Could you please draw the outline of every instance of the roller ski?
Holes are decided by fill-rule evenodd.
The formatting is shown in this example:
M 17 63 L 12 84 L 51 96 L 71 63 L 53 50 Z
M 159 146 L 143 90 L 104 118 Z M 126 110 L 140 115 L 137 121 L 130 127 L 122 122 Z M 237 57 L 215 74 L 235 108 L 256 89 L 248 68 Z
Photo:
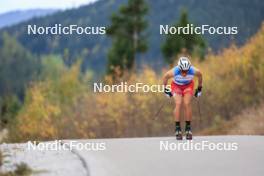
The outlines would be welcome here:
M 185 132 L 186 134 L 186 140 L 192 140 L 192 132 L 190 130 Z
M 186 126 L 185 130 L 186 140 L 192 140 L 192 136 L 191 127 L 189 123 L 187 123 Z
M 180 128 L 176 128 L 175 132 L 176 140 L 182 140 L 183 139 L 181 129 Z

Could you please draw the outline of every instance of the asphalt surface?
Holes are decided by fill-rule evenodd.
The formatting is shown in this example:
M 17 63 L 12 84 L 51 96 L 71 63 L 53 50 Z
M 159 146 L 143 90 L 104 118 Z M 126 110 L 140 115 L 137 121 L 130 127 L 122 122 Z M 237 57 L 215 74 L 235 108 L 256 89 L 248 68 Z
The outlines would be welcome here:
M 54 176 L 52 175 L 79 176 L 162 176 L 173 176 L 177 175 L 186 176 L 224 176 L 246 176 L 250 175 L 255 176 L 263 176 L 264 172 L 264 136 L 204 136 L 202 137 L 195 137 L 193 141 L 189 142 L 185 140 L 181 141 L 176 141 L 174 137 L 140 138 L 107 139 L 87 140 L 71 140 L 80 146 L 88 145 L 86 149 L 78 149 L 76 145 L 73 146 L 73 150 L 33 150 L 29 150 L 27 144 L 0 144 L 0 150 L 6 155 L 4 164 L 1 171 L 6 171 L 14 169 L 16 164 L 23 162 L 27 163 L 34 171 L 37 175 Z M 63 144 L 69 148 L 70 144 L 70 140 L 63 140 Z

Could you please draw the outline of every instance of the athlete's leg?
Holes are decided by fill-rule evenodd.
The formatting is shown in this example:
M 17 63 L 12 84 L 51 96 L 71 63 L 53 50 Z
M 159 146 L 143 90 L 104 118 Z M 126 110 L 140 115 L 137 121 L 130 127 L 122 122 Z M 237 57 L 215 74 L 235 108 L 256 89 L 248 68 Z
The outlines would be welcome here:
M 185 94 L 183 98 L 185 119 L 186 122 L 185 127 L 186 138 L 187 140 L 191 140 L 192 138 L 191 126 L 192 114 L 192 109 L 191 104 L 192 94 L 193 93 L 189 92 Z
M 174 114 L 175 122 L 179 122 L 180 120 L 180 111 L 182 104 L 183 99 L 182 95 L 178 94 L 176 94 L 174 95 L 175 105 Z
M 192 119 L 192 109 L 191 104 L 192 94 L 190 93 L 186 93 L 183 97 L 184 110 L 185 120 L 186 121 L 191 121 Z
M 182 104 L 183 98 L 181 94 L 176 94 L 174 95 L 175 105 L 174 113 L 175 121 L 175 135 L 177 140 L 182 140 L 182 135 L 180 123 L 180 112 Z

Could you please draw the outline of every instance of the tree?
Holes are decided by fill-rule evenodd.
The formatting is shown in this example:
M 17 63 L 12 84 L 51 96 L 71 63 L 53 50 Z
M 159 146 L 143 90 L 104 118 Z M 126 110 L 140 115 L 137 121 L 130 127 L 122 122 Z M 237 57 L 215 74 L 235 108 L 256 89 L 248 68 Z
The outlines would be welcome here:
M 162 46 L 162 52 L 165 58 L 165 61 L 169 64 L 173 64 L 174 60 L 174 57 L 181 53 L 185 49 L 187 53 L 192 55 L 196 55 L 203 59 L 205 54 L 206 44 L 204 40 L 201 35 L 195 34 L 185 34 L 181 33 L 179 34 L 168 34 L 164 44 Z M 179 22 L 175 25 L 174 25 L 176 28 L 181 27 L 185 27 L 189 24 L 191 24 L 188 19 L 188 15 L 186 10 L 183 10 L 180 17 Z
M 144 17 L 147 13 L 148 9 L 146 4 L 144 0 L 128 0 L 128 4 L 120 7 L 118 14 L 114 13 L 111 18 L 111 25 L 107 29 L 107 33 L 112 39 L 112 46 L 108 53 L 108 59 L 107 72 L 111 74 L 114 73 L 114 68 L 119 68 L 122 72 L 125 70 L 130 70 L 134 68 L 135 64 L 135 58 L 137 53 L 144 53 L 147 49 L 146 37 L 144 31 L 147 27 L 147 23 Z
M 28 51 L 21 45 L 12 37 L 7 33 L 3 33 L 0 37 L 0 97 L 14 95 L 18 95 L 19 99 L 23 99 L 25 89 L 28 84 L 35 79 L 36 79 L 38 74 L 40 70 L 40 65 L 38 59 Z
M 36 80 L 38 75 L 40 71 L 40 65 L 38 59 L 36 58 L 12 37 L 7 33 L 2 33 L 0 36 L 0 122 L 7 123 L 14 117 L 20 108 L 21 104 L 23 100 L 25 91 L 27 87 L 32 81 Z

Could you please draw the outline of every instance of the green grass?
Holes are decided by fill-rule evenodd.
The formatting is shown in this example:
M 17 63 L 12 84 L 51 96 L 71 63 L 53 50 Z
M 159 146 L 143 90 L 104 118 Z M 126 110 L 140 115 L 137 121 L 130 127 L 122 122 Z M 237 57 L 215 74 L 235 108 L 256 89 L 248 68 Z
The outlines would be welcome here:
M 32 171 L 26 163 L 21 163 L 17 165 L 16 166 L 15 172 L 14 170 L 15 175 L 22 176 L 26 176 L 31 175 Z
M 4 172 L 6 173 L 0 172 L 0 176 L 30 176 L 32 173 L 32 169 L 30 169 L 28 165 L 25 163 L 21 163 L 16 165 L 16 169 L 14 171 Z M 0 167 L 2 166 L 3 162 L 3 155 L 1 151 L 0 152 Z

